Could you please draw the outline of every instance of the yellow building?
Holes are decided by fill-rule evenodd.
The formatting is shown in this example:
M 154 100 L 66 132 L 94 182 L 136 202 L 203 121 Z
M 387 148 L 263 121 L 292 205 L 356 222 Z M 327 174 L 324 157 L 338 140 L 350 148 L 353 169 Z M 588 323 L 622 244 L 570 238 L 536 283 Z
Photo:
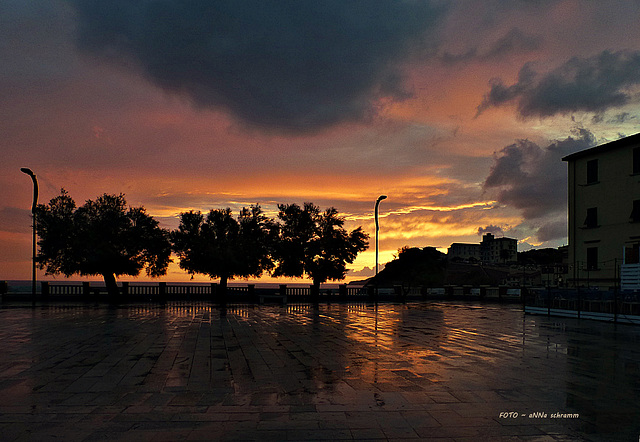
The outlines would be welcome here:
M 569 285 L 599 287 L 603 289 L 616 287 L 621 281 L 623 288 L 640 288 L 640 279 L 639 247 L 640 239 L 640 133 L 563 157 L 568 164 L 568 209 L 569 267 L 567 276 Z

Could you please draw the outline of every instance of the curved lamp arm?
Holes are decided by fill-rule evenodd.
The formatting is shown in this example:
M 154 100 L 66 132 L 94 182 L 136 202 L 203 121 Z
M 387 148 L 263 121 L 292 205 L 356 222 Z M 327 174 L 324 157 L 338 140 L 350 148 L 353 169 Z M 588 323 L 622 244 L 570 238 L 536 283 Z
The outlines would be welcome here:
M 36 176 L 31 169 L 27 168 L 21 168 L 20 171 L 30 176 L 33 182 L 34 187 L 34 191 L 32 209 L 32 213 L 35 213 L 37 204 L 38 196 L 38 184 Z
M 374 211 L 374 215 L 376 234 L 376 242 L 375 246 L 376 248 L 375 255 L 376 253 L 375 273 L 377 276 L 378 272 L 378 234 L 379 228 L 378 213 L 379 205 L 381 201 L 387 198 L 387 196 L 385 195 L 380 195 L 377 199 L 375 205 Z

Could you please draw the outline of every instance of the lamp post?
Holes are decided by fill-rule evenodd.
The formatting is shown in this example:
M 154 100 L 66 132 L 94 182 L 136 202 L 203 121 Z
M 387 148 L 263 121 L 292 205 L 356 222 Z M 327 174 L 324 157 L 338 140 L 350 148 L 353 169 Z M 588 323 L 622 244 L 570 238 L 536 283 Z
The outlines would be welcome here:
M 35 175 L 31 169 L 27 168 L 21 168 L 20 171 L 30 176 L 33 182 L 33 187 L 34 191 L 33 194 L 32 213 L 33 223 L 32 254 L 32 306 L 35 306 L 36 294 L 36 255 L 37 251 L 36 240 L 36 211 L 38 196 L 38 183 Z
M 380 195 L 377 199 L 375 205 L 374 215 L 375 223 L 376 236 L 375 243 L 375 275 L 378 276 L 378 261 L 379 241 L 378 236 L 379 228 L 378 213 L 379 205 L 381 201 L 388 197 L 385 195 Z

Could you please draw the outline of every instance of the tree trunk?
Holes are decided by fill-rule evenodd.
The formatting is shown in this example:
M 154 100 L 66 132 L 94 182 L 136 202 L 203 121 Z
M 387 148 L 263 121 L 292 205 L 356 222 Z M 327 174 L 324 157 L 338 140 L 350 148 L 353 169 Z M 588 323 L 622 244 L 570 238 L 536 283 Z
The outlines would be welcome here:
M 114 273 L 103 273 L 103 276 L 109 297 L 112 300 L 118 300 L 120 293 L 116 280 Z
M 315 279 L 314 278 L 313 283 L 313 284 L 311 288 L 311 297 L 313 302 L 318 302 L 320 293 L 320 281 Z
M 219 287 L 220 292 L 220 296 L 221 302 L 226 303 L 227 296 L 228 276 L 224 275 L 220 277 L 220 289 Z

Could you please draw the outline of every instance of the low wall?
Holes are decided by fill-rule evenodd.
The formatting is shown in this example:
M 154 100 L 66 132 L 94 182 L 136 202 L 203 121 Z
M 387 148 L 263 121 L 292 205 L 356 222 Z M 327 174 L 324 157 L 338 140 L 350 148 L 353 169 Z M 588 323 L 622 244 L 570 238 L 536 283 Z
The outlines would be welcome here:
M 245 286 L 228 286 L 224 295 L 218 284 L 171 284 L 163 282 L 152 284 L 122 282 L 118 286 L 119 292 L 117 302 L 165 302 L 170 300 L 220 302 L 241 302 L 280 301 L 284 299 L 294 302 L 302 302 L 316 299 L 325 301 L 345 299 L 356 300 L 368 300 L 371 294 L 369 290 L 358 287 L 350 287 L 345 284 L 329 289 L 322 288 L 318 293 L 313 293 L 312 285 L 308 287 L 290 286 L 284 284 L 267 288 L 249 284 Z M 103 284 L 93 284 L 89 282 L 70 284 L 62 284 L 42 281 L 34 299 L 39 302 L 66 302 L 70 301 L 79 302 L 110 302 L 114 301 L 109 295 L 106 288 Z M 19 301 L 26 302 L 33 300 L 32 290 L 26 291 L 12 292 L 10 288 L 1 297 L 3 302 Z
M 399 286 L 377 288 L 373 286 L 360 287 L 342 284 L 335 288 L 321 288 L 318 293 L 313 293 L 313 286 L 302 287 L 283 284 L 265 288 L 250 284 L 243 286 L 228 286 L 223 300 L 220 286 L 215 283 L 207 284 L 135 283 L 123 282 L 118 285 L 120 294 L 116 302 L 157 302 L 161 303 L 171 300 L 187 301 L 275 303 L 298 302 L 317 302 L 350 301 L 355 302 L 386 301 L 397 302 L 427 300 L 481 300 L 507 302 L 521 302 L 521 289 L 505 287 L 494 287 L 448 286 L 435 288 L 425 287 L 408 287 Z M 39 302 L 114 302 L 109 296 L 104 284 L 87 282 L 71 284 L 41 281 L 35 300 Z M 2 298 L 3 302 L 19 301 L 26 302 L 33 300 L 31 291 L 12 292 L 10 288 Z

